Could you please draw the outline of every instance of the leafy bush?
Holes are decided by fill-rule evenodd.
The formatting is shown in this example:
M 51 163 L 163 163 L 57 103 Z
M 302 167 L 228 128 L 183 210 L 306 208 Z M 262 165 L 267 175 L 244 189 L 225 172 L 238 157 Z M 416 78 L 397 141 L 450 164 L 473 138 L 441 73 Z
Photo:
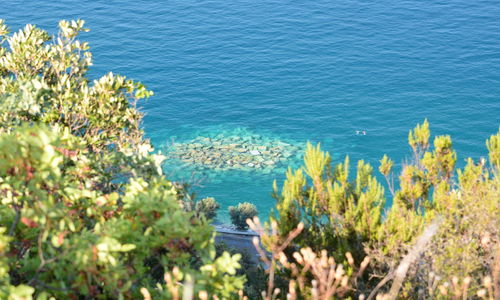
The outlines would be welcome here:
M 438 291 L 429 287 L 451 283 L 454 276 L 469 274 L 468 287 L 473 293 L 480 288 L 482 278 L 492 273 L 496 248 L 500 239 L 500 216 L 499 193 L 500 183 L 498 157 L 500 150 L 500 131 L 487 141 L 491 166 L 483 158 L 477 163 L 469 158 L 465 169 L 455 171 L 456 154 L 452 148 L 452 142 L 450 136 L 437 136 L 431 150 L 429 123 L 425 121 L 410 132 L 408 141 L 413 151 L 413 161 L 403 166 L 399 180 L 399 189 L 395 190 L 392 171 L 393 162 L 386 156 L 382 158 L 379 170 L 386 179 L 392 198 L 392 205 L 383 217 L 382 211 L 386 202 L 385 190 L 372 173 L 372 167 L 362 161 L 358 162 L 357 171 L 352 181 L 349 180 L 349 159 L 332 167 L 330 157 L 317 146 L 308 145 L 304 159 L 304 166 L 295 171 L 289 170 L 281 191 L 275 186 L 274 196 L 277 200 L 277 210 L 272 219 L 276 223 L 277 239 L 282 240 L 300 224 L 305 225 L 302 233 L 296 237 L 285 253 L 293 253 L 293 249 L 309 247 L 316 253 L 325 249 L 334 256 L 336 261 L 347 263 L 344 253 L 351 252 L 357 262 L 368 256 L 372 259 L 367 271 L 368 276 L 362 280 L 356 280 L 358 293 L 371 291 L 378 282 L 375 278 L 382 278 L 393 271 L 427 225 L 437 218 L 444 219 L 421 259 L 409 271 L 410 275 L 400 296 L 412 298 L 412 293 L 433 298 Z
M 255 205 L 247 202 L 240 203 L 235 207 L 233 206 L 229 207 L 229 211 L 231 220 L 233 224 L 236 228 L 240 230 L 244 230 L 248 228 L 246 221 L 248 219 L 258 215 L 257 209 Z
M 217 211 L 220 207 L 220 205 L 213 197 L 209 197 L 207 198 L 202 199 L 196 203 L 195 208 L 196 214 L 199 216 L 203 215 L 207 220 L 211 220 L 217 217 Z
M 195 192 L 191 191 L 192 184 L 184 182 L 185 183 L 174 183 L 178 191 L 177 196 L 178 200 L 184 211 L 188 212 L 192 212 L 198 217 L 205 217 L 205 219 L 210 220 L 214 219 L 217 215 L 217 211 L 220 207 L 220 205 L 213 197 L 209 197 L 198 200 Z
M 315 251 L 327 250 L 332 252 L 333 256 L 340 261 L 344 261 L 346 252 L 351 252 L 356 259 L 361 259 L 366 255 L 364 251 L 364 243 L 372 240 L 376 241 L 379 237 L 379 230 L 382 223 L 382 213 L 385 203 L 384 189 L 373 174 L 373 168 L 362 160 L 358 162 L 354 180 L 350 182 L 350 161 L 348 157 L 341 163 L 334 167 L 330 167 L 331 159 L 328 153 L 322 152 L 319 145 L 315 147 L 308 143 L 304 157 L 304 167 L 294 171 L 287 170 L 287 177 L 280 195 L 275 182 L 274 196 L 277 200 L 277 210 L 274 217 L 278 225 L 278 231 L 285 235 L 303 222 L 305 226 L 303 233 L 297 237 L 296 241 L 299 245 L 310 247 Z
M 142 115 L 135 107 L 138 100 L 153 95 L 142 84 L 111 73 L 91 82 L 86 76 L 88 70 L 92 63 L 88 43 L 76 40 L 79 33 L 86 30 L 83 21 L 60 21 L 58 35 L 53 38 L 45 31 L 31 25 L 10 36 L 6 36 L 8 29 L 0 19 L 0 42 L 7 42 L 9 47 L 4 49 L 0 43 L 0 91 L 4 97 L 2 114 L 0 118 L 1 128 L 7 131 L 24 121 L 33 122 L 37 121 L 52 124 L 60 124 L 69 129 L 72 134 L 84 138 L 93 151 L 102 151 L 110 147 L 123 148 L 131 147 L 137 150 L 148 143 L 142 139 L 143 134 L 140 125 Z
M 266 289 L 266 282 L 267 280 L 265 271 L 260 264 L 256 264 L 254 259 L 247 249 L 240 249 L 228 246 L 225 242 L 219 242 L 215 244 L 216 250 L 216 255 L 217 257 L 221 256 L 225 251 L 233 255 L 237 254 L 241 255 L 240 263 L 241 267 L 237 272 L 238 275 L 245 275 L 247 280 L 245 284 L 244 290 L 244 294 L 250 299 L 261 299 L 261 292 Z
M 95 188 L 95 175 L 89 164 L 92 158 L 82 146 L 83 142 L 66 131 L 59 134 L 43 127 L 20 127 L 12 133 L 0 135 L 0 175 L 2 199 L 0 210 L 2 224 L 7 225 L 12 239 L 9 260 L 11 283 L 18 284 L 24 283 L 36 288 L 36 292 L 63 298 L 70 294 L 97 297 L 137 297 L 140 287 L 154 286 L 154 282 L 160 279 L 164 271 L 177 266 L 195 274 L 195 270 L 190 271 L 192 256 L 196 257 L 204 264 L 213 260 L 212 228 L 190 214 L 182 212 L 176 199 L 176 192 L 171 183 L 160 177 L 147 182 L 142 178 L 131 178 L 122 193 L 106 193 Z M 208 281 L 203 289 L 209 289 L 210 281 Z
M 91 84 L 86 77 L 86 70 L 91 63 L 87 45 L 76 40 L 77 33 L 83 30 L 83 22 L 60 22 L 60 34 L 52 41 L 46 32 L 30 25 L 12 36 L 6 37 L 6 26 L 0 21 L 0 226 L 0 298 L 25 299 L 34 298 L 115 299 L 137 299 L 146 292 L 159 297 L 172 298 L 170 290 L 157 288 L 164 280 L 164 274 L 171 272 L 196 281 L 191 290 L 230 299 L 243 285 L 244 279 L 236 274 L 239 256 L 226 253 L 216 259 L 212 227 L 192 212 L 184 212 L 177 196 L 182 192 L 161 174 L 161 156 L 152 154 L 153 149 L 143 137 L 139 127 L 142 116 L 135 108 L 135 101 L 151 94 L 141 85 L 123 77 L 109 74 Z M 10 48 L 2 47 L 6 40 Z

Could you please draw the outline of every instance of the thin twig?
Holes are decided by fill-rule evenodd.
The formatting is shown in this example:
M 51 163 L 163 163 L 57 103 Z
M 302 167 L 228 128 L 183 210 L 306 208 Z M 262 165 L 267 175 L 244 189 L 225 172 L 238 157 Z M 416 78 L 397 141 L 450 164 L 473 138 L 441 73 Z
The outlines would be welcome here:
M 368 297 L 367 300 L 369 300 L 373 299 L 376 295 L 379 289 L 383 286 L 389 281 L 393 279 L 394 275 L 394 271 L 392 269 L 376 286 L 371 292 Z
M 396 298 L 402 285 L 404 279 L 410 266 L 421 254 L 424 250 L 426 246 L 430 241 L 432 237 L 436 234 L 439 227 L 443 220 L 444 219 L 438 215 L 432 222 L 424 231 L 418 238 L 415 244 L 409 252 L 403 259 L 400 264 L 395 271 L 394 276 L 394 280 L 388 295 L 387 299 L 392 300 Z
M 10 235 L 8 236 L 13 236 L 15 229 L 20 220 L 21 216 L 21 211 L 19 206 L 15 205 L 16 214 L 12 224 L 11 225 L 11 226 L 8 233 Z

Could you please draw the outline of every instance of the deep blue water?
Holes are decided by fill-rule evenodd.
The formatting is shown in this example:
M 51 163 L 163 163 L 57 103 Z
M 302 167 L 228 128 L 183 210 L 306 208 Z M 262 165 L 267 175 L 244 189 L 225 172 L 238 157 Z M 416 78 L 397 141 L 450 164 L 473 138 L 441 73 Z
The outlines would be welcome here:
M 425 118 L 430 119 L 432 134 L 451 134 L 461 165 L 466 156 L 486 156 L 485 139 L 497 131 L 500 124 L 500 6 L 498 1 L 469 0 L 431 1 L 382 0 L 378 1 L 343 0 L 291 1 L 216 0 L 150 1 L 21 1 L 3 0 L 0 4 L 0 14 L 15 31 L 28 22 L 54 32 L 59 19 L 84 19 L 91 30 L 80 38 L 89 41 L 94 55 L 93 77 L 112 71 L 141 81 L 156 93 L 144 106 L 146 132 L 158 149 L 171 139 L 184 140 L 204 131 L 218 132 L 237 128 L 303 143 L 308 140 L 321 143 L 338 161 L 348 154 L 352 161 L 362 158 L 374 164 L 386 153 L 400 164 L 410 154 L 406 142 L 408 130 Z M 269 195 L 273 179 L 283 180 L 283 175 L 228 172 L 204 184 L 198 194 L 215 196 L 223 205 L 222 220 L 227 206 L 244 201 L 255 202 L 264 217 L 275 204 Z M 356 135 L 355 130 L 367 130 L 367 136 Z

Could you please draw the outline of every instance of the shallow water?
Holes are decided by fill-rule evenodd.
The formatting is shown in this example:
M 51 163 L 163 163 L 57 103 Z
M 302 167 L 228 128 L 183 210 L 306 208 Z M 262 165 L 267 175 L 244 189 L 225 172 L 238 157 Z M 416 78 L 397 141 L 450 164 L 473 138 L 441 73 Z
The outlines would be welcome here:
M 487 155 L 484 140 L 497 131 L 500 123 L 500 7 L 497 1 L 397 1 L 393 0 L 373 1 L 252 1 L 248 0 L 156 1 L 4 1 L 0 3 L 0 14 L 14 30 L 27 23 L 34 23 L 52 31 L 60 19 L 84 18 L 92 31 L 81 36 L 90 42 L 94 56 L 93 77 L 112 71 L 140 80 L 155 92 L 155 96 L 143 105 L 146 132 L 159 150 L 170 140 L 188 140 L 200 132 L 225 132 L 238 128 L 258 134 L 303 143 L 308 140 L 321 143 L 338 161 L 348 154 L 353 161 L 362 158 L 374 164 L 386 153 L 400 163 L 410 154 L 406 142 L 408 130 L 425 118 L 429 119 L 433 134 L 451 134 L 461 163 L 468 155 L 476 158 Z M 227 220 L 226 207 L 244 201 L 255 202 L 263 216 L 267 216 L 275 201 L 269 196 L 273 179 L 283 180 L 283 176 L 276 173 L 262 174 L 258 172 L 225 172 L 204 183 L 199 196 L 215 196 L 223 205 L 221 221 Z M 356 135 L 356 130 L 366 130 L 367 135 Z M 177 171 L 172 178 L 187 176 Z

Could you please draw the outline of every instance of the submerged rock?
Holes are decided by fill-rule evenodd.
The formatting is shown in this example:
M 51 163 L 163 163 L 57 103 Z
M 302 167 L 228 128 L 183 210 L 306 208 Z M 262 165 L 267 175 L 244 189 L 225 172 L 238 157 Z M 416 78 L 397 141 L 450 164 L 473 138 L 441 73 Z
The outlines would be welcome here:
M 257 150 L 251 150 L 250 153 L 251 154 L 255 156 L 260 155 L 260 152 Z
M 277 140 L 273 140 L 257 135 L 248 135 L 240 136 L 234 135 L 226 136 L 219 134 L 213 137 L 198 136 L 192 140 L 181 143 L 176 143 L 167 149 L 167 156 L 170 158 L 178 159 L 184 163 L 191 165 L 196 169 L 232 170 L 236 169 L 249 171 L 256 170 L 267 173 L 278 166 L 286 167 L 289 162 L 288 160 L 301 155 L 302 151 L 301 147 Z

